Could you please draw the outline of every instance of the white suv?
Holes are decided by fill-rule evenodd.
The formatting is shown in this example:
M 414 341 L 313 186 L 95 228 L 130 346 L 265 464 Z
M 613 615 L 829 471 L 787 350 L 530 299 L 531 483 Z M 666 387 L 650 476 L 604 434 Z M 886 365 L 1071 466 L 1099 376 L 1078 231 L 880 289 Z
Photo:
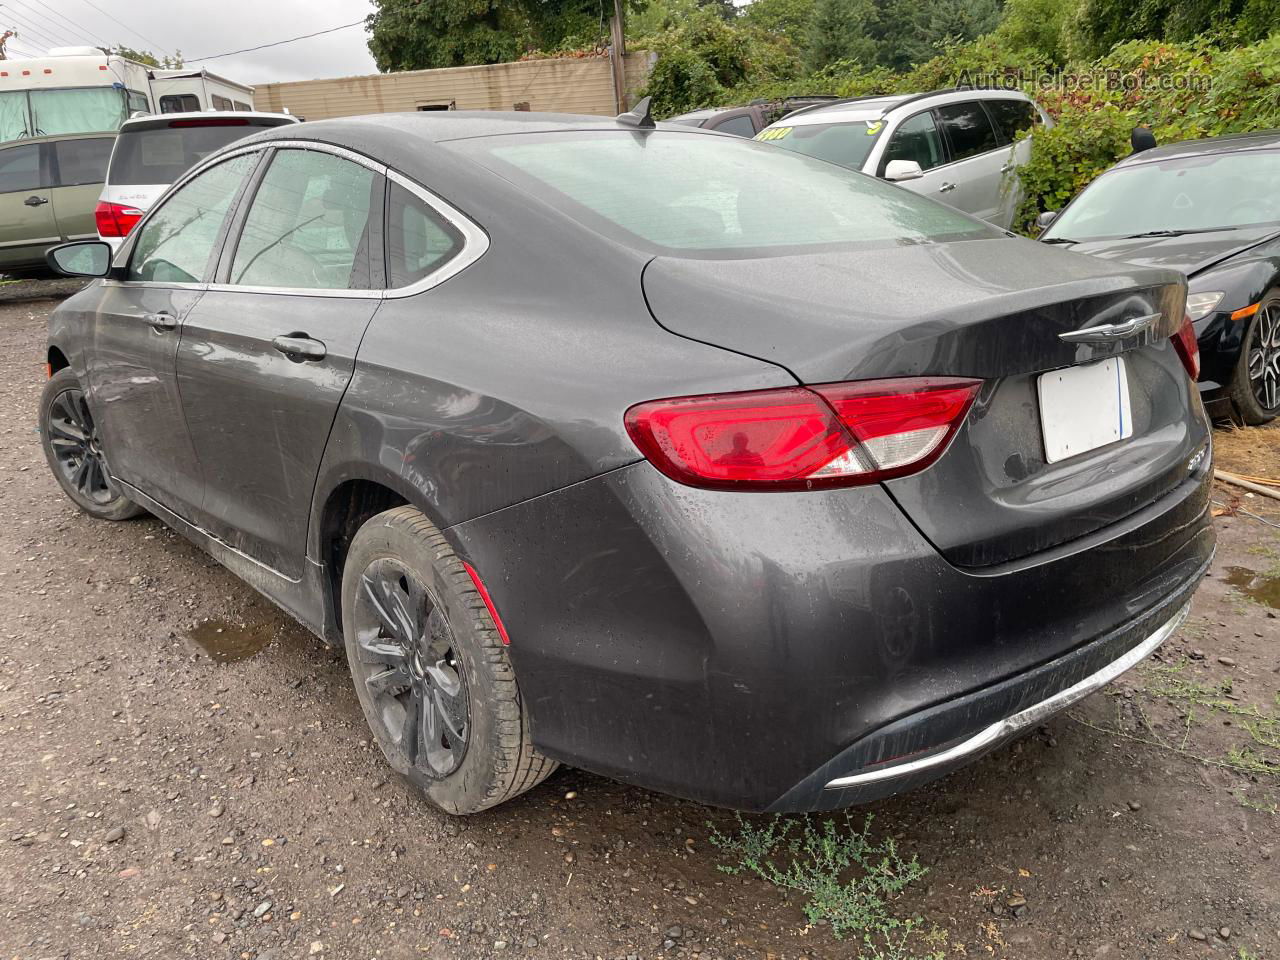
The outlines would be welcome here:
M 296 117 L 286 114 L 245 111 L 208 111 L 139 116 L 125 121 L 121 126 L 112 150 L 105 180 L 95 212 L 98 237 L 116 249 L 149 208 L 185 172 L 210 153 L 242 138 L 269 128 L 299 122 Z
M 949 90 L 916 95 L 872 96 L 798 109 L 760 132 L 755 139 L 886 179 L 1005 228 L 1009 227 L 1021 198 L 1015 170 L 1029 158 L 1030 138 L 1016 139 L 1020 133 L 1038 124 L 1053 125 L 1046 113 L 1025 94 L 1012 91 Z

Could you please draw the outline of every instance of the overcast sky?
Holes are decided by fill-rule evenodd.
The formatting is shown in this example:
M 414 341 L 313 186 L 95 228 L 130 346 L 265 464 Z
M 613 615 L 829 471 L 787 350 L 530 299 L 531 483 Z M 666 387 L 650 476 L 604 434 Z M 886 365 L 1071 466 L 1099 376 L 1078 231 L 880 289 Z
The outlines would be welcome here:
M 376 68 L 367 48 L 367 37 L 363 25 L 250 53 L 191 63 L 192 59 L 247 48 L 362 20 L 373 8 L 367 0 L 127 0 L 0 0 L 0 28 L 17 28 L 19 39 L 11 42 L 11 54 L 43 54 L 50 46 L 75 44 L 124 45 L 157 53 L 180 51 L 192 67 L 200 66 L 248 84 L 375 73 Z

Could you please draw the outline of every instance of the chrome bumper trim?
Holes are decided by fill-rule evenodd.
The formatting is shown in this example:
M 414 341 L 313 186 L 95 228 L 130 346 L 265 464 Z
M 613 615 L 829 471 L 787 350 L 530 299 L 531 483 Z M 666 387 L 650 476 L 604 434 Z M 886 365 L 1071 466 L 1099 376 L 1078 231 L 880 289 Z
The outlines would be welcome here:
M 837 778 L 827 783 L 824 789 L 840 789 L 904 777 L 954 763 L 985 748 L 1062 710 L 1109 683 L 1142 661 L 1160 646 L 1185 621 L 1190 609 L 1189 600 L 1174 616 L 1143 641 L 1122 656 L 1095 673 L 1047 699 L 990 725 L 962 742 L 941 752 L 917 759 L 887 765 Z

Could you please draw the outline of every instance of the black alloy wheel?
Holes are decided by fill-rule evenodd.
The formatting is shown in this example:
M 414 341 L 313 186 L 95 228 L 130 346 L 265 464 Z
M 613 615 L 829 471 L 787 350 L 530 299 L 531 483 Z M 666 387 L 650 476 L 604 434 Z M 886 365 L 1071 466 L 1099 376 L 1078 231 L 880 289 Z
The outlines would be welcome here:
M 1246 361 L 1251 390 L 1261 408 L 1273 415 L 1280 409 L 1280 299 L 1275 299 L 1263 303 L 1257 313 L 1251 335 L 1246 344 Z
M 100 519 L 125 520 L 143 513 L 143 509 L 128 499 L 113 479 L 108 464 L 108 456 L 99 427 L 93 416 L 82 387 L 72 371 L 64 368 L 53 375 L 45 386 L 41 401 L 40 420 L 43 449 L 54 477 L 70 500 L 85 513 Z
M 356 683 L 364 683 L 379 718 L 407 763 L 434 778 L 447 777 L 459 767 L 467 750 L 470 716 L 466 679 L 458 663 L 452 631 L 443 611 L 414 576 L 398 560 L 383 557 L 370 563 L 360 576 L 357 606 L 353 612 L 356 629 Z

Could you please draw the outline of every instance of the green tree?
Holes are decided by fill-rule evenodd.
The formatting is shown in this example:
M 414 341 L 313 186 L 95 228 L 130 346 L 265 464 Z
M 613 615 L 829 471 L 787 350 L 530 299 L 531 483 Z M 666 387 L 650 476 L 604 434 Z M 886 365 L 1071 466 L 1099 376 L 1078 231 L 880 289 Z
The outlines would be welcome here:
M 175 51 L 175 55 L 158 57 L 150 51 L 134 49 L 123 45 L 117 45 L 104 50 L 107 54 L 117 55 L 144 65 L 162 69 L 180 69 L 185 65 L 180 51 Z
M 805 61 L 810 69 L 816 71 L 838 61 L 852 61 L 870 65 L 877 62 L 877 47 L 869 32 L 878 24 L 875 0 L 817 0 L 808 29 Z
M 785 36 L 799 47 L 805 44 L 809 24 L 815 13 L 816 0 L 754 0 L 742 9 L 740 16 L 742 22 L 765 31 Z
M 1064 65 L 1068 58 L 1068 33 L 1079 7 L 1079 0 L 1005 0 L 1003 16 L 996 32 L 1001 41 L 1011 48 L 1036 52 L 1054 65 Z
M 1204 34 L 1216 34 L 1232 46 L 1252 43 L 1266 38 L 1280 27 L 1280 0 L 1082 0 L 1070 34 L 1070 47 L 1073 56 L 1090 59 L 1104 55 L 1116 44 L 1132 40 L 1160 40 L 1183 42 Z

